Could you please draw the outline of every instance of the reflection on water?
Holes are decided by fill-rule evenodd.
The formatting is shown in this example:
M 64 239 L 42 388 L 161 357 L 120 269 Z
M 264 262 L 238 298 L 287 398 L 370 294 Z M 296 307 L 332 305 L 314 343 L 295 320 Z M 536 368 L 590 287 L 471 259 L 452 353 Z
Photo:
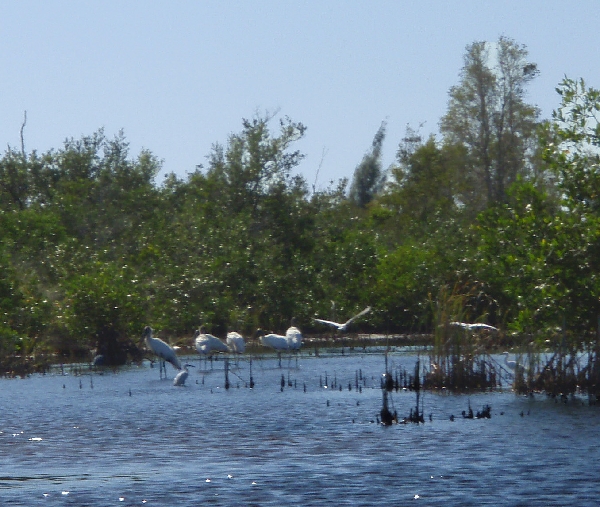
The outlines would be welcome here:
M 595 443 L 600 427 L 598 409 L 575 400 L 563 405 L 539 395 L 534 399 L 501 392 L 456 396 L 425 393 L 424 408 L 426 424 L 383 427 L 375 423 L 383 399 L 379 385 L 384 366 L 383 354 L 347 353 L 316 356 L 303 355 L 280 368 L 274 356 L 252 360 L 253 389 L 249 389 L 249 361 L 244 358 L 230 373 L 231 390 L 224 390 L 223 360 L 205 364 L 194 357 L 188 359 L 195 364 L 184 387 L 173 387 L 174 370 L 169 367 L 170 380 L 159 380 L 159 369 L 144 366 L 79 376 L 55 374 L 0 382 L 0 503 L 10 505 L 230 505 L 402 505 L 410 502 L 425 505 L 593 505 L 600 490 L 597 478 L 600 471 L 600 454 Z M 392 407 L 403 418 L 415 404 L 414 393 L 400 391 L 391 394 Z M 398 352 L 389 356 L 390 369 L 414 369 L 416 355 Z M 487 404 L 492 406 L 492 419 L 466 420 L 460 414 L 469 404 L 477 411 Z M 355 389 L 359 374 L 361 391 Z

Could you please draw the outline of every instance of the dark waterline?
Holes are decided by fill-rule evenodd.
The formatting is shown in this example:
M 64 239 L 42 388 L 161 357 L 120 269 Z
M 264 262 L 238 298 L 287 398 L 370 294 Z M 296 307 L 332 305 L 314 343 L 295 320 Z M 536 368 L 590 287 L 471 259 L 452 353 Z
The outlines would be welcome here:
M 170 381 L 160 380 L 158 369 L 145 365 L 79 376 L 56 373 L 24 379 L 0 380 L 0 505 L 105 505 L 382 505 L 596 505 L 599 492 L 600 453 L 595 442 L 600 428 L 598 407 L 588 407 L 581 399 L 562 403 L 543 397 L 518 397 L 509 391 L 456 396 L 424 393 L 425 424 L 381 426 L 375 422 L 383 403 L 379 377 L 384 370 L 384 354 L 345 353 L 309 357 L 304 353 L 297 362 L 284 359 L 280 370 L 276 357 L 269 356 L 251 363 L 255 389 L 249 389 L 249 363 L 246 357 L 230 372 L 231 389 L 224 390 L 223 360 L 205 364 L 194 357 L 186 387 L 173 387 L 174 370 L 168 366 Z M 400 417 L 406 416 L 416 400 L 412 392 L 392 392 L 390 402 Z M 415 354 L 397 351 L 389 356 L 390 369 L 414 370 Z M 470 404 L 474 411 L 490 404 L 493 418 L 465 420 L 460 414 Z M 362 372 L 361 393 L 355 387 L 357 372 Z

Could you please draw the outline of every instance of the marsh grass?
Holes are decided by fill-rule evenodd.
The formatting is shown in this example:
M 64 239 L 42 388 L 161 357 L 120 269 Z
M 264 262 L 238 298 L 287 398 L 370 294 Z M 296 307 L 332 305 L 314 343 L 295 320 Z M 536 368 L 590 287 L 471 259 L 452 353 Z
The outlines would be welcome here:
M 451 322 L 469 322 L 470 317 L 468 309 L 468 302 L 474 298 L 473 290 L 464 291 L 462 287 L 454 286 L 451 290 L 446 286 L 441 289 L 435 302 L 431 302 L 433 306 L 434 324 L 433 349 L 430 355 L 430 370 L 425 374 L 424 387 L 428 389 L 449 389 L 453 391 L 461 391 L 474 389 L 483 390 L 495 388 L 499 381 L 495 364 L 489 360 L 486 352 L 493 341 L 493 337 L 485 330 L 475 332 L 458 326 L 451 325 Z

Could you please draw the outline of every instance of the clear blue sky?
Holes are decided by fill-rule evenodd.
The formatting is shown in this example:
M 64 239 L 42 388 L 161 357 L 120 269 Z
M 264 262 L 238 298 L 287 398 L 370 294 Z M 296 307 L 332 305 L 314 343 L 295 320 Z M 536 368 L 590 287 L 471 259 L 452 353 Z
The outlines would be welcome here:
M 306 138 L 296 146 L 307 155 L 299 169 L 311 186 L 320 167 L 316 188 L 324 188 L 329 181 L 352 176 L 383 120 L 389 122 L 383 160 L 385 167 L 392 163 L 407 123 L 415 127 L 425 122 L 423 133 L 437 133 L 440 118 L 446 111 L 449 87 L 458 83 L 466 45 L 479 40 L 495 41 L 503 34 L 528 47 L 530 61 L 537 63 L 541 73 L 529 89 L 529 101 L 538 105 L 546 118 L 559 103 L 555 88 L 564 76 L 584 78 L 589 85 L 600 89 L 600 0 L 568 2 L 553 0 L 460 1 L 436 0 L 314 0 L 310 1 L 264 0 L 215 1 L 101 0 L 5 0 L 0 6 L 0 142 L 19 148 L 23 113 L 26 109 L 25 149 L 43 151 L 60 147 L 66 138 L 92 134 L 102 126 L 110 138 L 123 128 L 134 157 L 144 147 L 163 160 L 163 170 L 156 180 L 160 183 L 166 171 L 183 177 L 205 161 L 214 142 L 227 143 L 228 134 L 241 131 L 241 119 L 274 110 L 308 126 Z

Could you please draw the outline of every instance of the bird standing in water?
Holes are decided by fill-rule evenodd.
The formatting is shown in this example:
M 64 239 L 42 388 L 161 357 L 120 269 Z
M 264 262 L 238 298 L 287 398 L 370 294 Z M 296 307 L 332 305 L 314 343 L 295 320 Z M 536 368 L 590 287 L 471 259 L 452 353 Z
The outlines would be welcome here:
M 227 333 L 226 341 L 228 349 L 232 352 L 237 354 L 241 354 L 245 352 L 245 342 L 243 337 L 238 333 L 234 331 L 231 331 Z
M 206 332 L 205 326 L 201 326 L 200 329 L 195 331 L 194 338 L 195 348 L 200 355 L 204 357 L 206 365 L 206 358 L 211 357 L 211 369 L 212 367 L 212 354 L 219 352 L 228 352 L 229 350 L 226 344 L 216 337 Z
M 189 364 L 185 364 L 183 370 L 178 373 L 174 379 L 173 384 L 175 386 L 184 386 L 185 382 L 187 379 L 189 374 L 188 367 L 193 367 L 194 365 Z
M 262 345 L 274 349 L 277 353 L 279 361 L 279 367 L 281 367 L 281 353 L 287 351 L 298 350 L 302 345 L 302 334 L 295 324 L 295 319 L 292 319 L 291 325 L 287 330 L 285 336 L 273 333 L 268 334 L 262 329 L 257 330 L 256 335 L 259 339 Z
M 162 379 L 162 371 L 164 367 L 166 379 L 166 366 L 165 362 L 169 362 L 178 370 L 182 369 L 180 361 L 172 347 L 162 340 L 152 336 L 152 329 L 150 326 L 146 326 L 143 333 L 143 337 L 146 345 L 159 359 L 160 375 Z
M 288 348 L 291 350 L 298 350 L 302 345 L 302 341 L 303 339 L 301 331 L 296 327 L 296 323 L 295 318 L 291 318 L 291 325 L 286 331 L 286 338 L 288 342 Z

